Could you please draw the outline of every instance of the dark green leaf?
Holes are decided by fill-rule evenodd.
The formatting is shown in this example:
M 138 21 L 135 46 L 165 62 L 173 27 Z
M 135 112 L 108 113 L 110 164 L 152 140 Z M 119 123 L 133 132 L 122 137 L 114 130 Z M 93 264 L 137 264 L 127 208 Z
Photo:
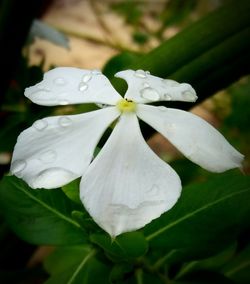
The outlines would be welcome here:
M 173 284 L 212 284 L 210 283 L 217 284 L 234 284 L 234 282 L 222 275 L 217 272 L 209 271 L 204 271 L 196 271 L 188 275 L 183 279 L 179 281 L 173 282 Z
M 108 77 L 110 78 L 112 76 L 116 73 L 124 69 L 125 69 L 136 60 L 138 60 L 141 56 L 141 55 L 137 53 L 127 52 L 123 52 L 111 58 L 106 64 L 103 69 L 103 73 Z
M 186 253 L 191 258 L 197 255 L 208 256 L 220 250 L 234 240 L 240 232 L 247 227 L 250 210 L 249 206 L 250 196 L 250 177 L 239 175 L 232 171 L 217 176 L 204 183 L 187 186 L 183 191 L 182 196 L 173 209 L 163 215 L 145 227 L 144 231 L 147 239 L 152 247 L 164 248 L 174 255 L 182 253 Z
M 133 269 L 133 265 L 132 265 L 128 263 L 117 263 L 119 264 L 115 264 L 112 269 L 110 275 L 110 282 L 113 283 L 121 283 L 118 281 L 122 281 L 125 278 L 127 278 L 127 275 L 131 274 L 131 273 Z
M 202 260 L 198 260 L 186 263 L 181 267 L 181 269 L 175 277 L 175 279 L 179 279 L 183 277 L 184 275 L 189 274 L 194 271 L 201 270 L 210 270 L 220 272 L 222 266 L 226 264 L 227 262 L 231 260 L 236 250 L 236 243 L 234 243 L 234 244 L 230 246 L 223 251 L 216 255 L 206 259 Z
M 113 240 L 106 234 L 94 234 L 90 236 L 90 240 L 104 249 L 104 251 L 108 253 L 112 256 L 116 257 L 119 259 L 124 259 L 122 260 L 136 258 L 145 254 L 148 248 L 147 242 L 146 242 L 145 238 L 142 233 L 138 232 L 129 232 L 131 233 L 126 233 L 119 236 L 115 239 Z
M 229 278 L 240 284 L 246 284 L 250 283 L 250 272 L 249 274 L 250 268 L 250 245 L 248 245 L 248 246 L 227 264 L 222 268 L 222 272 Z
M 47 190 L 43 189 L 39 190 L 30 189 L 23 181 L 13 176 L 10 176 L 3 179 L 0 184 L 0 203 L 2 210 L 7 222 L 19 237 L 29 242 L 37 244 L 44 244 L 57 245 L 82 243 L 86 241 L 86 234 L 80 226 L 71 216 L 71 211 L 74 210 L 75 206 L 64 194 L 60 189 Z
M 58 249 L 51 255 L 45 260 L 45 267 L 47 271 L 51 274 L 51 277 L 44 283 L 49 284 L 56 284 L 60 283 L 65 284 L 79 284 L 108 283 L 109 270 L 108 266 L 97 260 L 95 256 L 96 252 L 93 248 L 86 246 L 76 246 L 74 247 L 65 247 Z
M 79 193 L 80 183 L 80 179 L 77 179 L 62 187 L 62 191 L 65 193 L 68 198 L 75 202 L 79 204 L 81 204 Z

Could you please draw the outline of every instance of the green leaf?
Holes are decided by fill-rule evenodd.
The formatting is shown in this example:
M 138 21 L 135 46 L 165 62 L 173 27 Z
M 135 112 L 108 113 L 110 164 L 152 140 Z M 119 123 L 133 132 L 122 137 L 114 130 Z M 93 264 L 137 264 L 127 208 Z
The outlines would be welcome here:
M 109 278 L 111 283 L 121 283 L 118 281 L 122 281 L 125 278 L 127 278 L 127 275 L 131 274 L 131 272 L 133 269 L 133 265 L 125 262 L 123 263 L 119 263 L 114 265 L 111 271 L 110 276 Z
M 47 190 L 43 189 L 39 190 L 30 189 L 26 183 L 13 176 L 10 176 L 3 179 L 0 184 L 0 203 L 3 213 L 8 224 L 19 237 L 29 242 L 36 244 L 46 244 L 55 245 L 76 244 L 86 242 L 87 235 L 77 222 L 70 216 L 73 209 L 80 209 L 68 199 L 60 189 Z
M 218 272 L 201 270 L 202 271 L 195 271 L 186 276 L 184 279 L 177 281 L 172 282 L 170 283 L 177 284 L 212 284 L 210 283 L 217 284 L 233 284 L 236 282 L 233 282 L 229 279 L 223 275 L 219 273 Z
M 237 255 L 227 264 L 222 268 L 222 272 L 229 278 L 240 284 L 246 284 L 250 283 L 250 272 L 249 274 L 250 268 L 250 246 L 249 244 L 246 248 Z
M 65 193 L 68 198 L 75 202 L 79 204 L 81 204 L 81 202 L 79 194 L 80 183 L 80 179 L 75 179 L 77 180 L 74 180 L 68 184 L 62 187 L 62 191 Z
M 44 264 L 46 269 L 52 276 L 44 283 L 49 284 L 56 284 L 60 283 L 67 284 L 78 284 L 109 283 L 108 280 L 109 272 L 110 270 L 108 266 L 99 261 L 96 257 L 96 251 L 92 248 L 88 246 L 74 246 L 72 247 L 64 247 L 58 249 L 46 259 Z
M 244 230 L 248 223 L 250 210 L 249 206 L 250 192 L 250 177 L 235 174 L 233 170 L 210 179 L 205 183 L 191 185 L 184 188 L 180 199 L 172 210 L 168 211 L 159 218 L 149 224 L 144 230 L 147 239 L 152 247 L 159 248 L 164 248 L 170 255 L 166 255 L 166 259 L 170 259 L 172 249 L 172 255 L 185 253 L 191 258 L 199 255 L 208 256 L 220 250 L 234 240 L 240 232 Z
M 90 236 L 90 240 L 104 249 L 104 251 L 118 259 L 128 260 L 136 258 L 145 254 L 148 248 L 148 245 L 142 233 L 138 232 L 130 232 L 118 236 L 117 238 L 113 240 L 106 234 L 94 234 Z
M 196 270 L 210 270 L 220 272 L 221 268 L 222 267 L 229 261 L 231 260 L 235 253 L 237 244 L 235 242 L 234 244 L 230 246 L 223 251 L 216 255 L 206 259 L 189 262 L 184 264 L 181 268 L 177 275 L 176 274 L 175 279 L 179 279 L 186 275 L 191 273 Z

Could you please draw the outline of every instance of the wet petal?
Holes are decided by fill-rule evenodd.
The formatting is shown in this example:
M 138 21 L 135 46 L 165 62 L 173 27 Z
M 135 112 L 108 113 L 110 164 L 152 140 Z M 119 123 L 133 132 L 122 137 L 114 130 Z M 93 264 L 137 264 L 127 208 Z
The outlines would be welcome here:
M 133 100 L 140 103 L 146 103 L 160 101 L 181 101 L 194 102 L 197 98 L 195 90 L 189 84 L 185 83 L 179 83 L 173 80 L 165 79 L 150 75 L 148 71 L 138 70 L 137 71 L 131 70 L 127 70 L 116 73 L 115 76 L 119 78 L 123 78 L 128 83 L 128 89 L 125 95 L 126 98 Z
M 171 208 L 176 202 L 180 194 L 181 188 L 181 182 L 175 171 L 167 164 L 157 157 L 145 142 L 140 131 L 138 120 L 135 114 L 128 113 L 121 116 L 120 120 L 113 131 L 109 139 L 99 154 L 91 164 L 82 179 L 80 187 L 80 194 L 82 202 L 95 221 L 106 231 L 112 236 L 118 235 L 124 232 L 135 230 L 140 228 Z
M 11 172 L 24 180 L 33 188 L 52 188 L 59 187 L 81 176 L 87 167 L 91 162 L 94 150 L 100 138 L 106 129 L 120 114 L 115 107 L 108 107 L 108 108 L 78 115 L 62 116 L 49 117 L 36 121 L 32 126 L 21 133 L 14 150 L 11 167 Z
M 115 105 L 117 101 L 121 99 L 121 97 L 113 87 L 109 81 L 100 71 L 94 70 L 87 70 L 70 67 L 60 67 L 51 70 L 44 74 L 43 81 L 25 90 L 25 96 L 29 98 L 33 102 L 40 105 L 51 106 L 84 103 L 98 103 L 111 105 Z
M 145 105 L 138 105 L 137 110 L 137 115 L 144 121 L 154 128 L 164 136 L 182 153 L 193 162 L 210 171 L 217 172 L 222 172 L 229 169 L 240 167 L 244 156 L 231 146 L 223 136 L 213 127 L 204 120 L 197 116 L 191 113 L 176 109 L 172 109 L 163 107 L 157 107 Z

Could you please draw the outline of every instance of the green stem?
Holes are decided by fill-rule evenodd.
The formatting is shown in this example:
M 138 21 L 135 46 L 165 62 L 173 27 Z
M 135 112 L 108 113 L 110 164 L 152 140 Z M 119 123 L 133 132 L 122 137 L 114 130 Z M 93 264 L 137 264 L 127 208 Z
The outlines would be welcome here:
M 133 63 L 125 67 L 129 69 L 140 69 L 149 70 L 152 74 L 163 78 L 170 77 L 181 82 L 190 82 L 197 91 L 199 98 L 199 102 L 209 96 L 232 83 L 236 80 L 250 71 L 250 61 L 249 57 L 250 43 L 249 29 L 250 25 L 249 15 L 250 13 L 250 1 L 246 0 L 239 0 L 236 6 L 234 1 L 231 1 L 226 5 L 215 11 L 193 24 L 162 44 L 151 52 L 139 58 Z M 113 80 L 115 87 L 122 93 L 124 92 L 123 87 L 117 81 Z M 189 108 L 191 104 L 181 104 L 181 108 Z M 243 55 L 247 61 L 239 60 Z M 235 64 L 234 68 L 230 68 L 232 64 Z
M 137 284 L 143 284 L 143 273 L 142 269 L 137 269 L 135 272 L 135 273 Z
M 192 270 L 192 268 L 196 265 L 198 261 L 193 261 L 189 263 L 182 268 L 175 277 L 175 279 L 179 279 L 180 278 L 186 274 L 191 270 Z
M 153 270 L 157 270 L 169 260 L 176 252 L 176 250 L 174 249 L 172 250 L 168 253 L 156 261 L 154 265 L 152 267 Z

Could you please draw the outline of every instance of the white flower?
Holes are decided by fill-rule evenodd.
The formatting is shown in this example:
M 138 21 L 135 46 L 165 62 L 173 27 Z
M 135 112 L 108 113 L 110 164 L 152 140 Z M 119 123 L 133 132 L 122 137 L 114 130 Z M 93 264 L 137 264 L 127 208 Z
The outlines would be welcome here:
M 202 119 L 188 112 L 171 108 L 152 106 L 146 104 L 151 102 L 172 100 L 194 102 L 197 98 L 194 89 L 188 84 L 180 84 L 171 80 L 164 80 L 141 70 L 129 70 L 118 72 L 115 77 L 123 78 L 129 84 L 124 100 L 112 86 L 106 77 L 99 71 L 91 71 L 74 68 L 56 68 L 46 73 L 42 82 L 25 90 L 25 95 L 36 104 L 48 106 L 84 103 L 104 104 L 108 106 L 96 111 L 75 115 L 49 117 L 36 121 L 32 126 L 21 133 L 14 150 L 11 168 L 11 173 L 24 180 L 33 188 L 45 188 L 49 189 L 62 186 L 81 176 L 80 197 L 85 207 L 99 226 L 113 236 L 140 228 L 171 208 L 176 202 L 180 195 L 181 189 L 181 181 L 175 171 L 166 163 L 156 156 L 146 143 L 141 133 L 138 118 L 144 121 L 154 128 L 164 136 L 189 159 L 206 169 L 215 172 L 220 172 L 233 168 L 241 166 L 243 156 L 229 144 L 219 132 Z M 93 161 L 93 154 L 99 140 L 109 125 L 118 119 L 117 123 L 107 142 Z

